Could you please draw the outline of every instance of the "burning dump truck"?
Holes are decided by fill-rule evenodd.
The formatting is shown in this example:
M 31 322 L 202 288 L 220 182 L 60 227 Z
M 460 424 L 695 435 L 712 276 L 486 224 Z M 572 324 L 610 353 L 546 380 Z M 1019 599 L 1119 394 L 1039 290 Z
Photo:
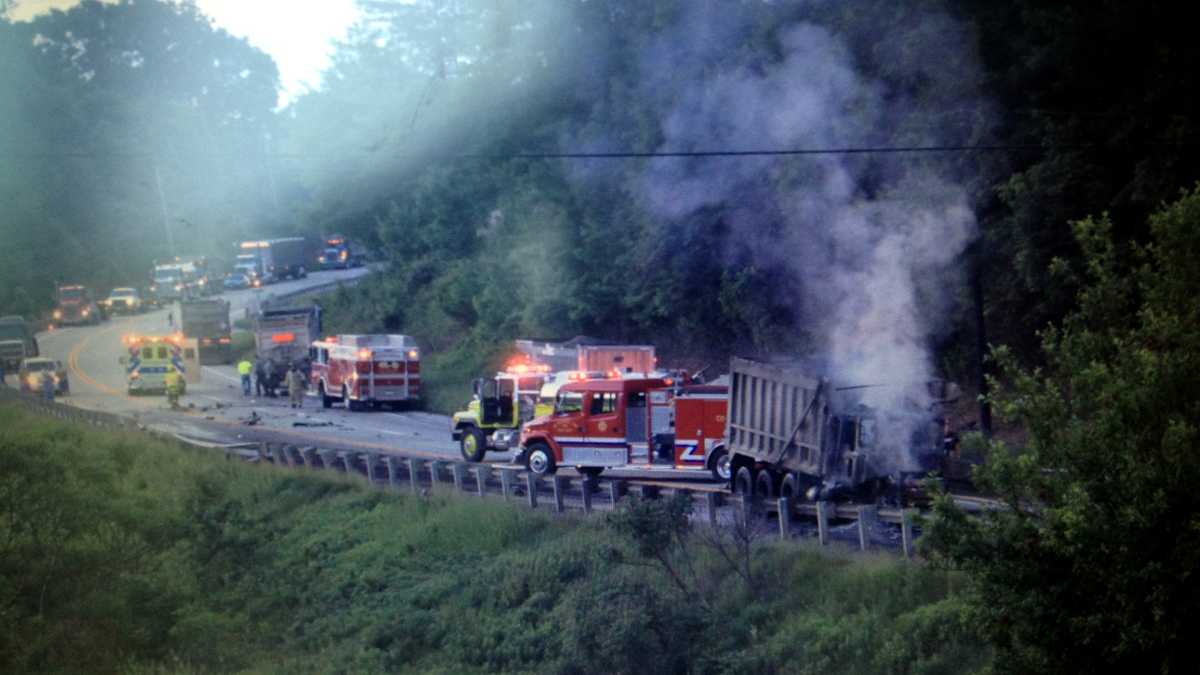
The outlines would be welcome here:
M 943 443 L 941 407 L 957 388 L 941 382 L 906 384 L 841 384 L 813 375 L 814 369 L 796 361 L 765 361 L 736 358 L 731 361 L 730 394 L 726 432 L 732 491 L 762 497 L 784 497 L 809 500 L 849 498 L 871 499 L 914 483 L 931 471 L 945 471 L 947 458 Z

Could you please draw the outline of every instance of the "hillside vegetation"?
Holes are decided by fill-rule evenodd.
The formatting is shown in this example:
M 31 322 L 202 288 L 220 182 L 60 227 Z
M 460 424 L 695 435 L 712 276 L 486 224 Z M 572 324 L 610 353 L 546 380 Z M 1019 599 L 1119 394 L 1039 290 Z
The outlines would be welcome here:
M 861 673 L 866 672 L 962 673 L 986 667 L 990 651 L 979 642 L 956 597 L 956 577 L 885 556 L 850 556 L 800 543 L 754 545 L 750 569 L 727 563 L 699 533 L 688 533 L 673 502 L 639 504 L 615 518 L 557 518 L 496 502 L 446 496 L 424 499 L 366 488 L 361 480 L 246 465 L 134 435 L 114 434 L 43 420 L 6 405 L 0 410 L 0 669 L 6 672 L 279 673 L 388 672 L 702 673 L 737 672 Z

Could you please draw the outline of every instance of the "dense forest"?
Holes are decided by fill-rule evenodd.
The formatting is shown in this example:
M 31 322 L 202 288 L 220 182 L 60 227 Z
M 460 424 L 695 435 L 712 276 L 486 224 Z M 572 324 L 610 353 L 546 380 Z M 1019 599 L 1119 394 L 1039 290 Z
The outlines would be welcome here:
M 1069 223 L 1090 214 L 1111 213 L 1126 239 L 1145 237 L 1146 215 L 1200 179 L 1200 160 L 1192 150 L 1197 52 L 1175 3 L 988 3 L 984 2 L 694 3 L 677 0 L 363 3 L 365 18 L 337 54 L 322 86 L 277 111 L 278 74 L 270 58 L 215 27 L 191 5 L 129 0 L 115 4 L 88 2 L 26 22 L 0 22 L 0 89 L 0 141 L 3 238 L 0 291 L 2 312 L 35 315 L 48 304 L 54 280 L 78 280 L 101 287 L 144 281 L 150 260 L 175 251 L 227 257 L 233 240 L 260 234 L 347 232 L 375 246 L 389 270 L 343 301 L 334 316 L 357 329 L 407 331 L 471 370 L 515 336 L 564 337 L 579 334 L 657 344 L 668 356 L 697 365 L 738 352 L 819 352 L 850 369 L 911 366 L 970 381 L 980 339 L 1034 356 L 1038 330 L 1070 309 L 1075 289 L 1050 277 L 1080 261 Z M 792 151 L 797 154 L 725 155 L 720 152 Z M 895 355 L 882 364 L 865 357 L 883 351 Z

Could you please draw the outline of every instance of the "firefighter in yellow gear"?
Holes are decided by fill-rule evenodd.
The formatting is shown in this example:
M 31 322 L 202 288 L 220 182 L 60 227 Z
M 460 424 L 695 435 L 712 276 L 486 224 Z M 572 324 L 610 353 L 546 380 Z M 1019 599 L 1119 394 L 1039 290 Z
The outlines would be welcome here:
M 175 409 L 179 408 L 179 399 L 183 392 L 183 380 L 178 371 L 173 369 L 165 375 L 164 379 L 166 387 L 166 393 L 168 402 L 171 408 Z
M 286 382 L 288 389 L 290 406 L 293 408 L 301 408 L 303 403 L 304 391 L 306 384 L 303 374 L 299 370 L 296 364 L 293 363 L 286 377 Z

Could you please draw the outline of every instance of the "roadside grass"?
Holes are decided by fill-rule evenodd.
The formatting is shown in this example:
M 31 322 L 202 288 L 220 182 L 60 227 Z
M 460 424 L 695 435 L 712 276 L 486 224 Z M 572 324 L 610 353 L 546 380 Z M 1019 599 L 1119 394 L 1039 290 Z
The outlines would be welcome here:
M 0 614 L 0 672 L 264 673 L 390 672 L 415 673 L 553 672 L 557 673 L 874 672 L 937 673 L 983 672 L 992 653 L 975 635 L 956 593 L 956 576 L 885 556 L 852 555 L 801 543 L 756 543 L 751 550 L 755 584 L 747 584 L 700 534 L 686 533 L 670 560 L 683 560 L 685 591 L 608 517 L 557 516 L 499 502 L 437 492 L 428 498 L 367 488 L 360 478 L 235 463 L 169 442 L 50 421 L 0 405 L 0 543 L 0 606 L 13 608 Z

